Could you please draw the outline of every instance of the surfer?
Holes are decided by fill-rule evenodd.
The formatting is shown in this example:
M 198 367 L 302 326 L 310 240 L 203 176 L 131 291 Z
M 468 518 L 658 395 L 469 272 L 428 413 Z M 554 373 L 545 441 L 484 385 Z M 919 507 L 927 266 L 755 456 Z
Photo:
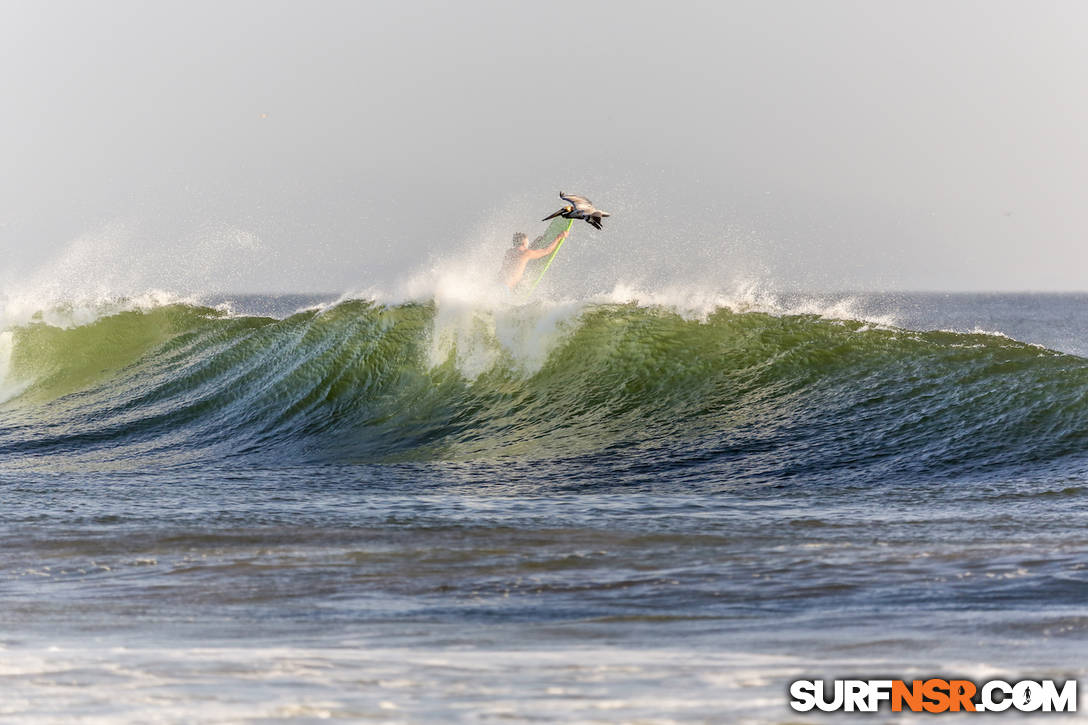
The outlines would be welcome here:
M 505 254 L 500 274 L 503 281 L 510 290 L 514 289 L 523 277 L 528 262 L 551 254 L 555 249 L 569 234 L 569 230 L 563 230 L 548 247 L 541 249 L 530 249 L 528 237 L 523 232 L 518 232 L 513 235 L 513 247 Z

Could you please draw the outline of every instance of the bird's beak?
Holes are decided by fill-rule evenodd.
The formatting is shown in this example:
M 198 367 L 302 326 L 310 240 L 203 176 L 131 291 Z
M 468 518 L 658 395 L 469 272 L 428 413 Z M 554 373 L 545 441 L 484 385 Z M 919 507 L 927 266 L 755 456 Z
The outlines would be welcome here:
M 560 209 L 548 216 L 541 220 L 544 221 L 549 220 L 558 216 L 565 212 L 568 209 L 565 207 Z

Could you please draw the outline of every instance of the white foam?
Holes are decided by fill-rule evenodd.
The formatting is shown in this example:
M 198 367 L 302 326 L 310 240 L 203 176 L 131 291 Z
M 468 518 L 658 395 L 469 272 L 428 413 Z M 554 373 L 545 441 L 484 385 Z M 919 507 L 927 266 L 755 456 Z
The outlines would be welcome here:
M 281 647 L 256 641 L 245 647 L 218 646 L 179 647 L 161 643 L 120 648 L 71 642 L 62 647 L 17 647 L 6 651 L 0 670 L 6 691 L 0 715 L 26 722 L 67 722 L 76 717 L 85 722 L 232 721 L 289 718 L 390 721 L 476 722 L 499 718 L 520 721 L 532 718 L 571 722 L 686 722 L 691 721 L 778 722 L 789 715 L 786 683 L 799 678 L 840 676 L 844 673 L 891 673 L 904 677 L 939 672 L 958 672 L 977 680 L 995 678 L 1014 679 L 1022 674 L 980 658 L 949 661 L 915 657 L 905 666 L 901 652 L 873 657 L 818 656 L 799 644 L 796 656 L 692 647 L 610 646 L 586 642 L 573 645 L 567 640 L 545 646 L 525 644 L 516 648 L 484 646 L 442 651 L 431 644 L 387 649 L 366 641 Z M 1083 675 L 1084 667 L 1075 664 L 1064 676 Z M 210 678 L 216 682 L 216 697 L 207 697 Z
M 11 360 L 14 345 L 12 330 L 0 331 L 0 405 L 20 395 L 27 388 L 27 383 L 11 379 Z
M 969 330 L 958 329 L 942 330 L 959 334 L 983 335 L 985 336 L 996 337 L 1011 340 L 1012 338 L 1003 332 L 995 330 L 988 330 L 976 325 Z
M 431 367 L 441 365 L 453 355 L 460 373 L 473 380 L 503 361 L 511 362 L 529 374 L 537 372 L 546 361 L 549 354 L 584 307 L 584 303 L 576 301 L 539 301 L 533 304 L 518 304 L 521 300 L 502 290 L 481 290 L 477 287 L 463 285 L 457 277 L 445 277 L 435 290 L 432 298 L 435 309 L 430 336 L 428 357 Z
M 610 292 L 595 296 L 592 301 L 600 303 L 623 304 L 634 304 L 641 307 L 657 307 L 672 310 L 689 319 L 704 320 L 717 310 L 726 309 L 736 313 L 757 312 L 778 316 L 795 315 L 811 315 L 831 320 L 856 321 L 879 327 L 896 327 L 897 321 L 893 315 L 876 315 L 862 310 L 858 299 L 854 297 L 793 294 L 785 295 L 773 291 L 768 284 L 757 280 L 740 280 L 725 290 L 696 286 L 668 286 L 660 288 L 645 288 L 627 283 L 617 283 Z
M 50 298 L 37 295 L 14 295 L 0 296 L 0 329 L 9 329 L 34 322 L 65 329 L 88 325 L 102 318 L 130 311 L 140 310 L 145 311 L 172 304 L 182 304 L 195 305 L 200 304 L 200 298 L 181 296 L 162 290 L 149 289 L 138 293 L 125 296 L 107 295 L 98 296 L 86 295 Z

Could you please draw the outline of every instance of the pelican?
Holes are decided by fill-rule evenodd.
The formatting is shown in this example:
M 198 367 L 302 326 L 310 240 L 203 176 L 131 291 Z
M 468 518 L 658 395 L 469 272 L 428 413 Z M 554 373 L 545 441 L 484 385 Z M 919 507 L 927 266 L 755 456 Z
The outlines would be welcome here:
M 601 218 L 612 216 L 609 213 L 596 209 L 588 199 L 571 194 L 566 194 L 561 191 L 558 196 L 569 204 L 541 220 L 543 221 L 559 216 L 570 219 L 582 219 L 598 229 L 602 229 Z

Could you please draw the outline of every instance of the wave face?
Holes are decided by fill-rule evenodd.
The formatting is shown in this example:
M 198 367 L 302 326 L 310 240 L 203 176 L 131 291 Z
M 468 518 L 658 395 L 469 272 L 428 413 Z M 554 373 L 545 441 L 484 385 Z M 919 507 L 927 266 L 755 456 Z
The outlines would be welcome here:
M 529 307 L 499 312 L 473 311 L 451 330 L 434 303 L 389 305 L 353 300 L 279 319 L 233 315 L 183 303 L 118 312 L 66 329 L 37 321 L 7 331 L 6 402 L 0 405 L 0 460 L 7 469 L 118 470 L 219 463 L 273 464 L 577 459 L 592 467 L 608 466 L 617 482 L 678 480 L 712 472 L 717 479 L 779 481 L 802 476 L 840 481 L 852 478 L 961 476 L 1022 469 L 1065 471 L 1084 463 L 1088 449 L 1088 361 L 994 335 L 907 331 L 809 315 L 776 315 L 719 308 L 697 320 L 662 307 L 608 304 L 582 306 L 541 327 L 549 311 Z M 524 353 L 524 340 L 536 341 L 536 356 Z

